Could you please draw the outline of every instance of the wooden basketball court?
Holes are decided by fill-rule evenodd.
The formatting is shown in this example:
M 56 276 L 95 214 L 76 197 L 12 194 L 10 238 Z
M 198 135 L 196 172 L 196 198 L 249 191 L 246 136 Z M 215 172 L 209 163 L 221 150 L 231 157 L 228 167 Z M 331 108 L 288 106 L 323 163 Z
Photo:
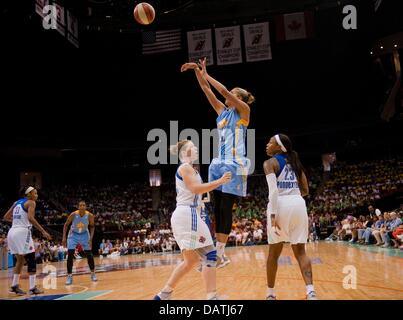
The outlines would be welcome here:
M 403 252 L 398 250 L 336 242 L 307 243 L 307 251 L 312 260 L 313 267 L 314 283 L 319 299 L 348 299 L 392 299 L 403 300 Z M 98 282 L 94 283 L 90 281 L 86 259 L 75 261 L 73 285 L 68 287 L 64 286 L 66 269 L 66 262 L 49 264 L 46 269 L 57 270 L 57 285 L 55 289 L 47 289 L 45 294 L 34 299 L 58 300 L 82 300 L 151 299 L 162 288 L 174 267 L 180 260 L 180 254 L 138 255 L 132 255 L 115 258 L 96 258 Z M 227 267 L 217 270 L 217 281 L 219 294 L 229 299 L 264 300 L 266 292 L 266 273 L 265 268 L 268 245 L 228 248 L 226 252 L 232 262 Z M 289 245 L 285 245 L 282 255 L 279 260 L 276 288 L 278 299 L 287 300 L 301 300 L 305 298 L 305 287 L 296 261 Z M 194 270 L 186 276 L 176 289 L 173 298 L 178 300 L 187 299 L 205 299 L 205 292 L 200 273 Z M 0 272 L 0 299 L 26 299 L 30 296 L 20 297 L 7 293 L 12 279 L 12 269 Z M 356 270 L 356 288 L 343 287 L 343 278 L 353 275 Z M 38 265 L 38 284 L 42 287 L 46 265 Z M 28 290 L 28 279 L 25 272 L 20 284 L 23 290 Z M 347 277 L 345 285 L 354 285 Z

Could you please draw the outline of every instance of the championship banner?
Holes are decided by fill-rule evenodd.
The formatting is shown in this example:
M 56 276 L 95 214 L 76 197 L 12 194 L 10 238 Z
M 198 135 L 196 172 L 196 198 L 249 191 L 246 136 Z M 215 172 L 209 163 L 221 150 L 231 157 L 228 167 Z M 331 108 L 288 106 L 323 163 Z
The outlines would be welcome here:
M 233 27 L 229 27 L 219 28 L 215 29 L 216 44 L 217 64 L 220 65 L 226 65 L 231 64 L 242 63 L 242 53 L 240 37 L 240 26 L 235 26 Z
M 207 59 L 207 65 L 211 65 L 214 64 L 213 50 L 212 43 L 212 34 L 211 29 L 203 29 L 205 30 L 188 31 L 187 34 L 188 51 L 189 61 L 194 62 L 198 62 L 199 59 L 206 57 Z
M 269 26 L 268 21 L 263 23 L 259 23 L 244 25 L 243 26 L 245 44 L 246 56 L 246 61 L 249 62 L 267 60 L 271 60 L 272 58 L 270 39 Z
M 57 19 L 57 31 L 64 36 L 66 35 L 66 29 L 65 12 L 65 8 L 59 4 L 58 3 L 54 3 L 55 7 L 56 7 Z
M 78 21 L 76 17 L 70 12 L 72 11 L 67 10 L 67 37 L 68 41 L 78 48 L 79 47 L 78 34 Z
M 35 5 L 35 12 L 40 16 L 43 18 L 44 18 L 45 14 L 43 12 L 44 7 L 49 4 L 49 0 L 36 0 Z

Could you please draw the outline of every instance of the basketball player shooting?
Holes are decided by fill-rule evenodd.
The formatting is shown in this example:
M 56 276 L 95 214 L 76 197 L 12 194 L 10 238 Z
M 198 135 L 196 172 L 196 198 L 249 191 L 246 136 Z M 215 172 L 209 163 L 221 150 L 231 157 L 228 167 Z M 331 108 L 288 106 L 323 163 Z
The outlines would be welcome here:
M 246 140 L 246 131 L 249 124 L 250 116 L 250 106 L 255 100 L 251 93 L 239 87 L 234 88 L 230 91 L 222 84 L 209 75 L 206 68 L 206 58 L 199 61 L 199 65 L 195 63 L 185 63 L 181 68 L 181 72 L 194 69 L 199 84 L 211 105 L 218 115 L 216 121 L 219 134 L 218 157 L 213 159 L 209 167 L 209 181 L 213 181 L 221 176 L 227 171 L 232 173 L 232 180 L 228 183 L 220 187 L 213 191 L 214 197 L 214 210 L 217 244 L 217 268 L 222 268 L 230 263 L 229 259 L 225 256 L 224 251 L 232 225 L 232 212 L 233 206 L 237 198 L 246 196 L 248 170 L 250 166 L 250 160 L 245 157 L 246 153 L 245 138 Z M 212 90 L 210 84 L 225 98 L 225 103 L 221 102 L 216 96 Z

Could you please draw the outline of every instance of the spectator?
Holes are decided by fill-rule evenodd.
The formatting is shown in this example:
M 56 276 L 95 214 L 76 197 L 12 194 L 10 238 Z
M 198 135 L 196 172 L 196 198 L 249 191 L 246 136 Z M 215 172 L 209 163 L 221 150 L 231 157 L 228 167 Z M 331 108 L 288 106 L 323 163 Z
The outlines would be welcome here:
M 0 270 L 7 270 L 8 268 L 8 256 L 7 239 L 5 234 L 0 234 Z
M 382 232 L 381 230 L 381 235 L 384 242 L 384 245 L 381 247 L 387 248 L 391 246 L 391 239 L 393 236 L 393 232 L 402 224 L 402 220 L 401 219 L 396 212 L 395 213 L 394 211 L 390 213 L 390 222 L 387 226 Z
M 58 254 L 58 261 L 61 262 L 59 261 L 64 261 L 66 257 L 67 252 L 67 248 L 66 248 L 61 245 L 61 244 L 60 242 L 57 248 Z
M 102 239 L 102 241 L 99 246 L 99 250 L 98 251 L 99 255 L 103 255 L 106 243 L 105 244 L 105 239 Z
M 261 243 L 263 238 L 263 230 L 259 228 L 258 228 L 254 230 L 253 235 L 253 239 L 254 243 Z
M 372 235 L 375 237 L 376 241 L 376 245 L 378 245 L 378 246 L 383 244 L 381 241 L 380 235 L 380 231 L 384 224 L 384 220 L 383 215 L 380 215 L 377 220 L 375 215 L 374 219 L 374 223 L 371 228 L 367 228 L 364 233 L 365 243 L 368 244 L 370 243 L 370 236 Z M 377 236 L 374 235 L 377 234 Z

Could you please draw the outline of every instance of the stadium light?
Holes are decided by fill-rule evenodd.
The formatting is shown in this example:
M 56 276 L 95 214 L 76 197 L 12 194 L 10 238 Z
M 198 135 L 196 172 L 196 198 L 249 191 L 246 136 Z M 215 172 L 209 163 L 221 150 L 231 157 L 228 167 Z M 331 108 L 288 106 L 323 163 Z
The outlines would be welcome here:
M 159 187 L 161 184 L 161 173 L 160 169 L 150 169 L 149 174 L 149 179 L 151 188 L 152 187 Z

